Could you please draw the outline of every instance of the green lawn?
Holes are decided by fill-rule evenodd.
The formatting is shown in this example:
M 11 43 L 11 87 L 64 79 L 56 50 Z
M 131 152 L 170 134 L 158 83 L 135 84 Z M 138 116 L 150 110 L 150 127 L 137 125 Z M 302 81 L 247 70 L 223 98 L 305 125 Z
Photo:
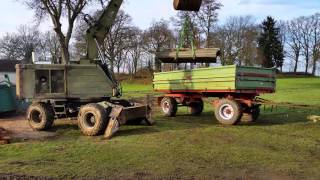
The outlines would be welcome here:
M 193 117 L 189 116 L 186 108 L 180 108 L 177 118 L 165 118 L 156 112 L 153 118 L 157 120 L 157 125 L 152 127 L 142 126 L 127 126 L 122 128 L 115 138 L 108 142 L 99 137 L 85 137 L 78 131 L 77 126 L 59 121 L 54 129 L 59 134 L 56 138 L 44 141 L 26 142 L 18 142 L 10 145 L 0 146 L 0 173 L 8 173 L 50 177 L 67 179 L 74 178 L 82 178 L 95 179 L 99 178 L 124 179 L 152 179 L 156 178 L 173 179 L 214 179 L 232 179 L 236 178 L 243 179 L 320 179 L 320 122 L 316 123 L 307 120 L 307 115 L 320 115 L 320 111 L 315 111 L 280 108 L 273 112 L 268 108 L 263 112 L 259 122 L 252 124 L 245 124 L 229 127 L 221 126 L 214 121 L 212 107 L 208 103 L 202 117 Z M 278 80 L 278 92 L 274 95 L 263 96 L 279 102 L 289 102 L 309 104 L 320 104 L 320 78 L 305 78 L 293 79 Z M 124 84 L 124 92 L 140 90 L 150 91 L 152 86 Z

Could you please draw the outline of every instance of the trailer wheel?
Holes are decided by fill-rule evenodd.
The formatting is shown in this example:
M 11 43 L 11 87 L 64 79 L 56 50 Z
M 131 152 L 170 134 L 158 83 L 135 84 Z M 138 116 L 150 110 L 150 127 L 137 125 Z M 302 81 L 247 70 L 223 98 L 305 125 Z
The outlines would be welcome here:
M 170 117 L 174 117 L 176 115 L 177 111 L 177 103 L 175 99 L 171 97 L 164 97 L 161 102 L 161 104 L 162 110 L 165 116 Z
M 221 124 L 226 125 L 234 125 L 240 122 L 242 116 L 242 112 L 240 104 L 233 100 L 223 99 L 219 101 L 215 108 L 215 116 L 216 118 Z
M 256 105 L 256 106 L 253 107 L 251 112 L 252 118 L 252 122 L 256 122 L 258 119 L 260 115 L 260 107 Z
M 51 106 L 43 103 L 35 103 L 31 105 L 30 105 L 27 111 L 27 117 L 29 125 L 31 128 L 37 131 L 42 131 L 50 129 L 52 127 L 54 120 L 54 112 Z
M 202 115 L 201 114 L 203 111 L 204 107 L 204 103 L 202 99 L 197 99 L 196 102 L 191 103 L 189 107 L 190 107 L 190 109 L 191 115 L 196 116 Z
M 105 130 L 108 124 L 107 113 L 105 109 L 100 105 L 92 103 L 93 104 L 88 104 L 83 106 L 80 110 L 78 116 L 78 125 L 81 131 L 84 135 L 90 136 L 94 136 L 101 135 Z

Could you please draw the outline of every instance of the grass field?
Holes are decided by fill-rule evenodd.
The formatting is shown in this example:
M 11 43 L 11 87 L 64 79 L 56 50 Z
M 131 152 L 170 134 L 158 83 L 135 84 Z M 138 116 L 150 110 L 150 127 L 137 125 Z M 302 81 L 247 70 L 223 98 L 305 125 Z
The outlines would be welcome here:
M 268 108 L 263 112 L 259 122 L 251 124 L 242 124 L 238 126 L 227 127 L 219 125 L 213 117 L 212 107 L 207 104 L 202 117 L 193 117 L 189 116 L 186 108 L 180 108 L 177 118 L 165 118 L 156 112 L 154 118 L 157 122 L 156 126 L 151 127 L 143 126 L 127 126 L 122 128 L 115 138 L 110 141 L 104 140 L 100 137 L 83 137 L 75 124 L 58 121 L 54 129 L 59 135 L 55 138 L 43 141 L 25 142 L 18 142 L 10 145 L 0 146 L 0 173 L 7 173 L 68 179 L 75 178 L 95 179 L 100 178 L 121 179 L 170 179 L 235 179 L 320 179 L 320 122 L 316 123 L 307 120 L 308 115 L 320 115 L 320 111 L 312 111 L 297 109 L 280 108 L 272 112 Z M 274 95 L 268 95 L 263 97 L 279 102 L 288 102 L 308 104 L 320 104 L 320 78 L 315 78 L 278 79 L 278 92 Z M 147 92 L 153 90 L 150 85 L 124 84 L 124 92 L 142 90 Z

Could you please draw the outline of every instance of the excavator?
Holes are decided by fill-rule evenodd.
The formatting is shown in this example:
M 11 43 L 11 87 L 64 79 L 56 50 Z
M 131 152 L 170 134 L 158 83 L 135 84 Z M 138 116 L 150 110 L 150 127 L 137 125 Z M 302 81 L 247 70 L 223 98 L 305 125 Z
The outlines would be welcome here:
M 130 120 L 139 123 L 144 119 L 147 125 L 153 125 L 154 121 L 150 118 L 151 108 L 147 105 L 131 102 L 120 98 L 122 94 L 121 87 L 115 78 L 108 66 L 108 62 L 101 47 L 106 36 L 110 31 L 120 8 L 124 0 L 111 0 L 97 21 L 90 21 L 89 18 L 85 18 L 89 24 L 89 28 L 86 32 L 87 50 L 87 55 L 83 58 L 81 58 L 78 64 L 67 64 L 63 65 L 59 64 L 46 65 L 32 64 L 20 64 L 16 66 L 17 82 L 17 96 L 20 98 L 32 103 L 27 111 L 27 116 L 28 122 L 31 128 L 37 131 L 44 131 L 50 129 L 53 125 L 55 119 L 62 118 L 66 118 L 77 119 L 79 128 L 84 135 L 95 136 L 104 134 L 106 139 L 111 139 L 121 126 L 127 124 Z M 173 5 L 176 10 L 187 11 L 199 11 L 201 6 L 202 0 L 174 0 Z

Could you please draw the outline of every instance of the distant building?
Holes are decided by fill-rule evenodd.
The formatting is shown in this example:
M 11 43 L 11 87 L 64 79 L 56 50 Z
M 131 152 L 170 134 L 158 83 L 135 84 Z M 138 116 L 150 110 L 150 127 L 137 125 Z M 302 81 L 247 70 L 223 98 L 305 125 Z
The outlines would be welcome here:
M 0 58 L 0 82 L 6 80 L 5 77 L 6 73 L 7 74 L 11 82 L 14 84 L 16 83 L 16 74 L 15 65 L 21 63 L 21 61 L 11 60 L 4 60 L 6 59 L 2 60 Z

